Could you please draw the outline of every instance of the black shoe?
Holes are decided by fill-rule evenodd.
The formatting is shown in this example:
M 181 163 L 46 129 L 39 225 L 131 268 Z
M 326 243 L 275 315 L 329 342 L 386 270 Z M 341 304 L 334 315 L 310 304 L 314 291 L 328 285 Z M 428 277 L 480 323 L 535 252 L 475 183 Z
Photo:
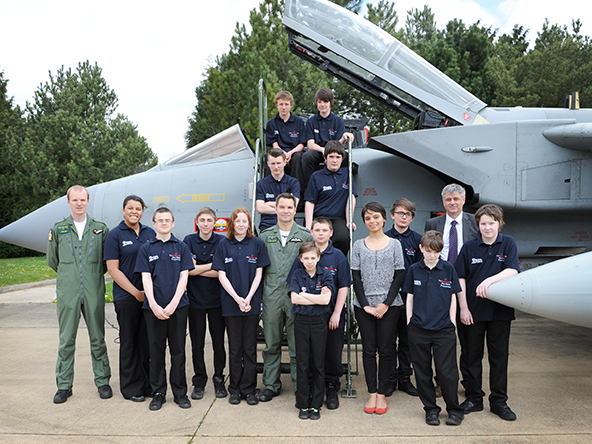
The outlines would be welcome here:
M 166 401 L 166 395 L 162 393 L 155 393 L 151 402 L 150 401 L 149 409 L 155 411 L 155 410 L 159 410 Z
M 320 411 L 319 409 L 311 408 L 309 410 L 309 419 L 313 420 L 317 420 L 320 419 Z
M 72 389 L 67 389 L 69 390 L 57 390 L 56 394 L 54 395 L 53 402 L 57 404 L 66 402 L 68 397 L 72 396 Z
M 129 399 L 134 402 L 144 402 L 145 400 L 145 396 L 141 395 L 136 395 L 129 398 Z
M 279 394 L 270 389 L 266 388 L 265 388 L 263 392 L 259 395 L 259 400 L 262 402 L 267 402 L 271 401 L 273 398 Z
M 240 394 L 238 393 L 233 393 L 235 394 L 231 394 L 229 398 L 229 403 L 235 405 L 240 404 L 241 400 L 242 399 Z
M 392 395 L 397 388 L 397 380 L 393 378 L 392 377 L 389 381 L 388 387 L 385 394 L 385 397 L 389 397 L 392 396 Z
M 439 412 L 435 411 L 428 411 L 425 416 L 425 420 L 426 424 L 433 426 L 437 426 L 440 425 Z
M 223 381 L 221 382 L 216 382 L 214 383 L 215 389 L 215 394 L 216 398 L 225 398 L 228 394 Z
M 472 412 L 478 412 L 483 410 L 483 404 L 472 401 L 468 399 L 467 399 L 460 404 L 460 406 L 463 410 L 464 415 L 471 413 Z
M 408 377 L 399 381 L 398 385 L 398 389 L 406 393 L 411 396 L 419 396 L 419 393 L 415 386 L 412 383 L 409 377 Z
M 327 387 L 326 394 L 326 403 L 327 409 L 333 410 L 339 408 L 339 400 L 336 387 L 332 385 L 331 385 Z
M 300 409 L 299 412 L 298 418 L 301 419 L 306 420 L 304 419 L 309 419 L 309 409 L 307 408 L 302 408 L 304 409 Z
M 497 415 L 502 419 L 508 421 L 512 421 L 516 420 L 517 416 L 516 415 L 510 408 L 510 407 L 505 404 L 501 404 L 503 405 L 492 405 L 490 409 L 491 409 L 491 412 Z
M 464 415 L 460 412 L 459 412 L 454 411 L 450 412 L 447 419 L 446 420 L 446 425 L 456 426 L 461 424 L 464 418 Z
M 108 385 L 104 385 L 100 387 L 98 387 L 98 392 L 100 396 L 101 399 L 108 399 L 112 397 L 113 395 L 112 388 Z
M 180 408 L 185 409 L 187 409 L 191 407 L 191 403 L 187 396 L 184 396 L 180 398 L 174 398 L 174 402 L 178 404 Z
M 257 405 L 259 402 L 259 400 L 256 394 L 252 393 L 253 394 L 247 394 L 245 398 L 248 405 Z
M 194 387 L 192 392 L 191 394 L 191 398 L 195 400 L 198 400 L 203 398 L 204 394 L 204 388 L 202 387 L 196 387 L 198 386 Z

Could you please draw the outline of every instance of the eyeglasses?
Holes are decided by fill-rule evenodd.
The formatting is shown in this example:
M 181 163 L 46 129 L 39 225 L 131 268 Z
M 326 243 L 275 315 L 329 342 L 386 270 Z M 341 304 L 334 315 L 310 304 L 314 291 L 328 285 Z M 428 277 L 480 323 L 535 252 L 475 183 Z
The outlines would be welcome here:
M 168 224 L 172 223 L 172 219 L 161 219 L 153 221 L 158 224 Z
M 408 212 L 396 211 L 398 212 L 394 212 L 394 214 L 400 217 L 412 217 L 414 213 Z

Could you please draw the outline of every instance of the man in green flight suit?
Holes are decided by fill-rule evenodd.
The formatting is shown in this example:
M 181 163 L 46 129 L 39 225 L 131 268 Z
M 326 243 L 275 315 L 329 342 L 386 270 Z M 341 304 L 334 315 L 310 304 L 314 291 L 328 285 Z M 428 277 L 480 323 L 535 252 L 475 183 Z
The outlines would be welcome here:
M 291 374 L 294 391 L 296 390 L 296 357 L 294 337 L 294 316 L 292 312 L 292 305 L 289 293 L 289 285 L 286 281 L 289 272 L 295 260 L 298 256 L 300 246 L 305 242 L 312 242 L 313 238 L 309 231 L 295 222 L 297 200 L 291 193 L 282 193 L 276 197 L 276 210 L 278 223 L 261 232 L 260 237 L 266 245 L 271 264 L 264 269 L 264 279 L 262 301 L 262 317 L 265 341 L 265 346 L 263 353 L 264 366 L 262 381 L 266 387 L 259 397 L 260 401 L 267 402 L 279 394 L 281 386 L 281 348 L 284 326 L 286 330 L 289 350 Z
M 86 209 L 89 202 L 89 195 L 86 188 L 77 185 L 70 188 L 67 193 L 67 202 L 71 209 L 71 215 L 54 225 L 49 232 L 47 248 L 47 257 L 48 265 L 57 272 L 57 310 L 59 329 L 59 348 L 56 369 L 56 380 L 58 389 L 53 399 L 53 403 L 64 403 L 72 393 L 76 336 L 81 312 L 85 319 L 90 340 L 94 379 L 101 399 L 112 398 L 112 390 L 109 384 L 111 374 L 104 334 L 105 306 L 105 292 L 104 275 L 106 268 L 103 259 L 103 251 L 108 229 L 104 223 L 87 216 Z

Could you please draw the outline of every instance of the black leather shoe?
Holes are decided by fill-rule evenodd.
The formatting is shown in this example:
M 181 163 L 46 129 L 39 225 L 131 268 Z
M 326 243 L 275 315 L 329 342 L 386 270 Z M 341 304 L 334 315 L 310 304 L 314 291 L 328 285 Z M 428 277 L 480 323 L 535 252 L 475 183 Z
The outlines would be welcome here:
M 229 398 L 229 403 L 235 405 L 240 404 L 241 400 L 242 399 L 240 394 L 238 393 L 233 393 L 235 394 L 231 394 Z
M 255 394 L 254 393 L 252 394 L 247 394 L 245 398 L 248 405 L 257 405 L 259 402 L 259 400 Z
M 398 389 L 406 393 L 411 396 L 419 396 L 419 393 L 415 386 L 412 383 L 409 377 L 408 377 L 399 381 L 398 385 Z
M 387 391 L 386 389 L 385 397 L 388 397 L 392 396 L 392 395 L 397 388 L 397 380 L 393 378 L 392 377 L 389 381 Z
M 155 410 L 159 410 L 166 401 L 166 395 L 162 393 L 155 393 L 151 402 L 150 401 L 149 409 L 155 411 Z
M 461 424 L 464 418 L 463 414 L 459 412 L 453 411 L 454 412 L 450 412 L 446 420 L 446 425 L 457 426 Z
M 267 402 L 271 401 L 273 398 L 279 394 L 270 389 L 266 388 L 265 388 L 263 392 L 259 395 L 259 400 L 262 402 Z
M 317 420 L 320 419 L 320 411 L 319 409 L 311 408 L 309 410 L 309 419 L 313 420 Z
M 336 387 L 332 385 L 331 385 L 327 387 L 326 392 L 326 403 L 327 409 L 333 410 L 339 408 L 339 400 Z
M 439 412 L 435 411 L 428 411 L 430 412 L 426 412 L 425 420 L 426 424 L 433 426 L 436 426 L 440 425 Z
M 198 400 L 203 398 L 204 394 L 204 388 L 202 387 L 194 387 L 192 392 L 191 394 L 191 398 L 195 400 Z
M 300 409 L 299 412 L 298 418 L 304 420 L 309 419 L 309 409 L 307 408 L 302 408 L 304 409 Z
M 221 382 L 216 382 L 214 383 L 215 389 L 215 394 L 216 398 L 223 398 L 227 396 L 228 394 L 223 381 Z
M 54 395 L 53 402 L 57 404 L 66 402 L 68 397 L 72 396 L 72 389 L 67 389 L 69 390 L 57 390 L 56 394 Z
M 467 399 L 460 404 L 461 409 L 462 408 L 465 415 L 470 413 L 473 412 L 478 412 L 483 410 L 483 405 L 482 403 L 478 403 Z
M 185 409 L 187 409 L 191 407 L 191 403 L 187 396 L 182 397 L 173 399 L 175 400 L 173 401 L 178 404 L 180 408 Z
M 141 395 L 136 395 L 129 398 L 129 399 L 134 402 L 144 402 L 145 400 L 145 396 Z
M 510 408 L 510 407 L 505 404 L 501 405 L 492 405 L 491 408 L 491 412 L 497 415 L 502 419 L 508 421 L 512 421 L 516 420 L 517 416 L 516 415 Z
M 112 397 L 113 395 L 112 388 L 108 385 L 104 385 L 100 387 L 98 387 L 98 392 L 100 396 L 101 399 L 108 399 Z

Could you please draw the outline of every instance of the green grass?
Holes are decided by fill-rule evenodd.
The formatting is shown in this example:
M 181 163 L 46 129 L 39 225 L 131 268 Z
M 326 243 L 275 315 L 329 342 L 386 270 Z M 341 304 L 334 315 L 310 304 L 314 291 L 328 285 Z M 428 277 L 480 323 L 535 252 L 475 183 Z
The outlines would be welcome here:
M 40 281 L 55 278 L 57 274 L 47 265 L 46 256 L 41 256 L 37 257 L 27 257 L 7 259 L 0 259 L 0 287 Z
M 41 256 L 37 257 L 26 257 L 10 259 L 0 259 L 0 287 L 41 281 L 56 278 L 56 273 L 47 265 L 46 256 Z M 113 302 L 113 282 L 107 282 L 105 298 L 106 302 Z

